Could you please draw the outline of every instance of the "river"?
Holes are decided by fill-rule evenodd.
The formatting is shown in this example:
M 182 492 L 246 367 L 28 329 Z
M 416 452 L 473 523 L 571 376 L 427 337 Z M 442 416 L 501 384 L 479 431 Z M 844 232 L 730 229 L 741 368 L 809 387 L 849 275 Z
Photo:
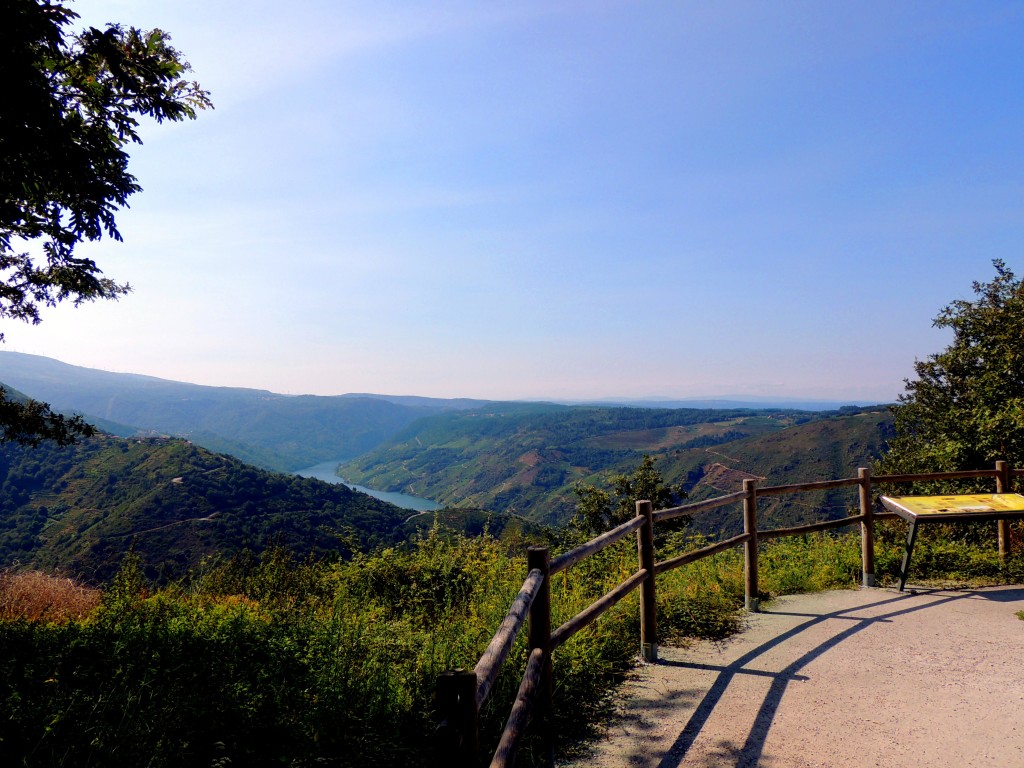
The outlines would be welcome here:
M 321 463 L 295 472 L 296 475 L 313 478 L 334 484 L 344 484 L 351 488 L 362 492 L 405 509 L 409 509 L 419 512 L 427 512 L 441 509 L 442 505 L 430 500 L 401 493 L 381 491 L 346 482 L 335 473 L 341 461 L 335 460 Z

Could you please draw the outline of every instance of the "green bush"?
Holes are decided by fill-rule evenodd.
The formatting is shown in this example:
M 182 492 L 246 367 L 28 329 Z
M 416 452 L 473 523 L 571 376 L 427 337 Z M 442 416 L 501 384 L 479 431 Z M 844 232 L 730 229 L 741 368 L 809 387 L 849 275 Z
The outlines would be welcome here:
M 321 766 L 428 765 L 437 718 L 433 703 L 436 678 L 444 669 L 473 667 L 505 615 L 526 574 L 526 563 L 493 537 L 444 536 L 436 527 L 407 547 L 356 556 L 351 562 L 299 561 L 280 549 L 206 565 L 187 580 L 150 593 L 136 558 L 129 556 L 94 612 L 84 619 L 57 624 L 22 620 L 0 621 L 0 751 L 12 766 Z M 637 592 L 560 647 L 555 656 L 555 730 L 564 744 L 587 734 L 608 713 L 616 687 L 635 661 L 640 641 Z M 743 552 L 737 548 L 658 576 L 658 625 L 662 644 L 695 638 L 722 639 L 743 626 Z M 761 549 L 761 596 L 856 586 L 860 580 L 860 536 L 817 534 L 766 542 Z M 552 622 L 556 628 L 633 573 L 637 569 L 635 543 L 626 540 L 552 578 Z M 914 579 L 1024 576 L 1023 560 L 1014 557 L 1001 571 L 993 548 L 924 539 L 914 561 Z M 481 713 L 481 753 L 493 751 L 512 705 L 527 657 L 525 631 L 519 638 Z M 902 545 L 891 532 L 880 532 L 878 572 L 890 580 L 898 568 Z M 531 735 L 520 753 L 520 766 L 540 761 Z M 680 548 L 697 548 L 706 543 L 696 536 Z
M 21 621 L 0 622 L 0 698 L 9 716 L 0 723 L 0 751 L 26 766 L 95 765 L 199 766 L 220 765 L 427 765 L 436 718 L 432 705 L 436 676 L 445 669 L 473 666 L 507 611 L 525 576 L 525 560 L 507 556 L 494 538 L 446 538 L 433 531 L 408 550 L 385 550 L 344 563 L 297 562 L 279 550 L 208 567 L 188 584 L 175 584 L 148 595 L 137 559 L 131 555 L 105 593 L 100 608 L 86 620 L 59 625 Z M 636 603 L 614 611 L 560 649 L 557 694 L 560 732 L 574 734 L 608 702 L 613 685 L 629 667 L 636 648 Z M 483 748 L 493 750 L 512 704 L 526 660 L 526 636 L 521 636 L 481 716 Z M 595 574 L 581 569 L 553 584 L 556 622 L 570 617 L 592 600 Z M 633 563 L 610 569 L 606 588 Z M 528 744 L 521 764 L 531 762 Z

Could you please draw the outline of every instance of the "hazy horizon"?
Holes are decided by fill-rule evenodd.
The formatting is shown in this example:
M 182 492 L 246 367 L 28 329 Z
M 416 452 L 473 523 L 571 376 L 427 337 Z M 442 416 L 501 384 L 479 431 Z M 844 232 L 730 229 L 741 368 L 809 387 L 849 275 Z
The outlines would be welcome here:
M 1017 268 L 1024 249 L 1021 184 L 1024 173 L 1024 4 L 1006 2 L 809 4 L 592 2 L 434 3 L 233 2 L 80 0 L 71 6 L 90 24 L 110 22 L 166 29 L 217 106 L 194 123 L 143 125 L 144 147 L 130 147 L 131 167 L 143 189 L 117 217 L 125 243 L 100 242 L 81 249 L 110 276 L 135 288 L 123 301 L 45 310 L 41 326 L 5 323 L 6 349 L 56 358 L 72 364 L 216 386 L 244 386 L 284 393 L 413 392 L 420 396 L 513 399 L 707 398 L 709 392 L 739 392 L 762 397 L 892 402 L 918 360 L 941 350 L 951 338 L 931 321 L 952 300 L 971 297 L 971 282 L 991 280 L 993 257 Z
M 531 403 L 593 404 L 598 405 L 606 403 L 639 404 L 649 403 L 654 404 L 681 402 L 737 402 L 758 403 L 763 402 L 780 403 L 793 402 L 806 403 L 866 405 L 884 405 L 892 401 L 855 400 L 836 398 L 771 397 L 753 394 L 725 393 L 703 395 L 683 398 L 665 397 L 657 395 L 625 396 L 611 396 L 585 399 L 546 397 L 512 398 L 505 401 Z M 460 399 L 494 401 L 498 399 L 481 397 L 453 398 L 442 396 L 425 396 L 415 392 L 339 392 L 319 394 L 297 392 L 293 393 L 277 392 L 258 387 L 232 385 L 202 384 L 190 381 L 153 376 L 130 371 L 119 371 L 76 365 L 45 356 L 17 352 L 0 348 L 0 384 L 5 384 L 3 362 L 5 354 L 24 355 L 105 374 L 132 376 L 194 386 L 222 387 L 236 389 L 250 389 L 288 397 L 314 396 L 415 398 Z

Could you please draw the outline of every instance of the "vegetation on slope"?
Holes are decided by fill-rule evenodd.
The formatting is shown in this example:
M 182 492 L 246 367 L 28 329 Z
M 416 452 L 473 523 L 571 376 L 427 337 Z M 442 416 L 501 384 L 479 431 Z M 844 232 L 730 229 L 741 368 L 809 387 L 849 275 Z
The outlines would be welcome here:
M 512 512 L 549 523 L 563 523 L 571 516 L 575 502 L 573 486 L 579 480 L 591 482 L 604 472 L 624 472 L 636 466 L 644 454 L 663 455 L 669 451 L 715 445 L 751 435 L 769 433 L 815 417 L 800 411 L 784 412 L 592 407 L 505 403 L 466 411 L 442 414 L 419 421 L 384 446 L 342 465 L 339 471 L 348 480 L 380 489 L 397 490 L 450 504 L 467 505 Z
M 102 437 L 68 448 L 0 447 L 0 563 L 64 569 L 100 581 L 111 574 L 125 551 L 134 545 L 150 574 L 172 579 L 215 552 L 233 552 L 246 545 L 258 549 L 274 538 L 296 549 L 343 552 L 401 540 L 433 518 L 424 515 L 404 525 L 409 513 L 343 487 L 264 472 L 226 456 L 215 455 L 185 441 L 162 438 L 128 439 Z M 436 441 L 455 432 L 473 461 L 450 457 L 430 475 L 433 483 L 481 473 L 472 483 L 493 513 L 448 511 L 449 525 L 457 515 L 466 533 L 478 533 L 488 524 L 497 533 L 512 519 L 520 530 L 532 528 L 501 500 L 537 497 L 560 512 L 546 516 L 563 522 L 579 500 L 569 479 L 581 477 L 600 490 L 620 467 L 628 471 L 641 461 L 634 446 L 653 446 L 652 461 L 666 482 L 698 499 L 739 489 L 740 478 L 754 476 L 769 484 L 849 476 L 879 453 L 889 422 L 887 414 L 874 412 L 852 414 L 786 427 L 787 417 L 734 414 L 708 421 L 714 412 L 529 406 L 492 411 L 469 411 L 428 420 L 412 437 Z M 771 526 L 843 515 L 856 499 L 842 488 L 830 493 L 766 498 L 762 504 L 762 521 Z M 731 506 L 696 517 L 696 529 L 707 534 L 730 534 L 741 526 L 739 512 Z M 702 433 L 691 440 L 732 434 L 743 429 L 762 434 L 710 447 L 675 448 L 680 432 Z M 578 465 L 586 454 L 610 462 L 607 470 L 592 472 Z M 507 458 L 524 450 L 533 463 L 524 475 L 523 463 Z M 553 446 L 558 438 L 566 442 L 559 448 L 538 448 L 542 440 Z M 440 452 L 432 448 L 419 455 L 438 460 Z M 564 467 L 555 472 L 546 456 Z M 544 473 L 555 473 L 549 488 Z
M 0 446 L 0 564 L 57 569 L 101 582 L 113 574 L 127 549 L 134 548 L 150 575 L 171 578 L 197 566 L 206 557 L 247 547 L 260 551 L 270 540 L 300 552 L 347 552 L 391 542 L 409 512 L 340 485 L 264 471 L 177 439 L 126 439 L 99 436 L 66 448 L 44 445 L 34 449 L 10 445 Z
M 755 477 L 768 484 L 853 476 L 857 466 L 870 465 L 882 452 L 891 430 L 891 417 L 885 410 L 851 409 L 840 416 L 799 412 L 670 410 L 505 405 L 437 416 L 419 421 L 384 447 L 342 465 L 339 471 L 347 479 L 366 485 L 429 497 L 451 504 L 466 504 L 515 513 L 553 524 L 564 524 L 572 514 L 577 500 L 573 490 L 579 481 L 600 487 L 608 486 L 610 476 L 629 472 L 647 455 L 653 457 L 668 483 L 682 486 L 696 499 L 738 490 L 743 477 Z M 765 517 L 780 524 L 819 518 L 823 507 L 828 516 L 841 516 L 849 504 L 841 493 L 800 498 L 784 497 L 766 504 Z M 737 520 L 707 515 L 701 529 L 710 532 L 720 524 L 731 531 Z
M 818 434 L 789 432 L 830 415 L 804 411 L 733 409 L 675 409 L 429 400 L 422 398 L 348 397 L 288 397 L 254 390 L 202 387 L 150 378 L 83 369 L 32 356 L 0 352 L 4 375 L 30 386 L 56 404 L 164 433 L 183 434 L 198 444 L 260 466 L 295 469 L 325 460 L 352 457 L 340 470 L 348 480 L 384 490 L 402 491 L 448 504 L 522 515 L 547 524 L 563 524 L 573 513 L 576 500 L 573 489 L 577 480 L 601 486 L 608 475 L 628 472 L 645 455 L 652 455 L 672 482 L 690 488 L 706 480 L 694 493 L 720 486 L 736 486 L 742 476 L 815 478 L 833 469 L 840 476 L 882 453 L 879 435 L 865 435 L 863 420 L 833 421 Z M 777 511 L 780 520 L 800 519 L 801 508 L 810 515 L 816 503 L 837 510 L 844 504 L 836 498 L 810 499 Z M 774 462 L 773 453 L 778 445 L 790 451 L 783 462 Z M 740 445 L 738 454 L 723 448 Z M 768 437 L 783 434 L 777 444 Z
M 778 485 L 853 477 L 858 467 L 870 466 L 883 453 L 892 433 L 892 416 L 887 410 L 865 409 L 857 412 L 820 419 L 762 436 L 735 441 L 719 447 L 668 453 L 659 462 L 659 467 L 668 482 L 682 482 L 692 501 L 696 501 L 741 490 L 743 478 L 757 479 L 759 486 Z M 781 527 L 843 517 L 858 504 L 856 489 L 841 488 L 828 491 L 763 497 L 759 501 L 759 518 L 763 527 Z M 729 506 L 693 518 L 696 528 L 706 533 L 717 533 L 724 537 L 742 532 L 742 515 L 739 509 Z
M 130 557 L 95 609 L 81 603 L 81 595 L 37 579 L 38 588 L 59 602 L 62 589 L 77 606 L 66 612 L 25 599 L 40 620 L 30 621 L 7 612 L 0 620 L 0 752 L 22 766 L 114 765 L 193 766 L 227 765 L 424 766 L 432 763 L 435 720 L 432 699 L 437 674 L 448 668 L 473 666 L 500 622 L 526 574 L 524 558 L 493 537 L 445 537 L 436 528 L 407 548 L 385 549 L 344 562 L 298 561 L 279 549 L 206 567 L 180 582 L 153 592 Z M 611 694 L 637 655 L 638 608 L 635 593 L 555 652 L 556 731 L 563 751 L 608 713 Z M 736 549 L 658 577 L 659 627 L 664 642 L 693 637 L 722 638 L 742 626 L 742 550 Z M 859 537 L 815 535 L 771 542 L 762 547 L 761 596 L 856 585 L 859 579 Z M 636 554 L 631 542 L 624 542 L 553 579 L 553 623 L 565 621 L 636 568 Z M 522 636 L 482 713 L 482 752 L 493 751 L 527 658 Z M 954 545 L 926 545 L 915 561 L 915 578 L 940 575 L 942 566 L 999 573 L 995 554 Z M 900 542 L 882 537 L 878 551 L 878 572 L 892 576 L 899 564 Z M 541 764 L 528 742 L 518 765 Z M 1024 561 L 1015 558 L 1007 568 L 1019 579 L 1024 573 Z M 5 580 L 0 578 L 0 604 L 4 604 Z
M 238 559 L 197 576 L 192 582 L 150 593 L 131 563 L 105 592 L 101 608 L 80 621 L 61 624 L 0 622 L 0 697 L 9 715 L 0 726 L 0 748 L 30 765 L 76 765 L 88 758 L 97 763 L 204 766 L 229 757 L 235 765 L 424 765 L 429 761 L 434 723 L 431 702 L 436 675 L 447 668 L 472 666 L 502 619 L 525 574 L 525 563 L 490 537 L 448 540 L 433 534 L 409 550 L 387 549 L 349 563 L 297 562 L 276 551 L 259 560 Z M 637 639 L 637 604 L 631 599 L 558 651 L 558 732 L 570 737 L 606 710 L 609 691 L 631 663 Z M 665 630 L 673 633 L 719 637 L 735 628 L 742 584 L 727 562 L 724 573 L 708 566 L 701 591 L 683 579 L 664 580 Z M 635 553 L 626 546 L 561 575 L 553 584 L 556 622 L 565 620 L 635 568 Z M 492 749 L 517 687 L 527 651 L 521 637 L 483 715 L 484 747 Z

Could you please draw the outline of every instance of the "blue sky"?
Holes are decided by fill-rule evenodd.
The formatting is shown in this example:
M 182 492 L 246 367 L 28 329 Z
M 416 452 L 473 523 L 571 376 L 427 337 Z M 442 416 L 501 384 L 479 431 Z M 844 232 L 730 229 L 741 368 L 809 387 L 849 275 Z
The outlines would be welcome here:
M 939 308 L 992 276 L 995 257 L 1024 272 L 1024 5 L 1018 2 L 628 2 L 423 3 L 79 1 L 72 5 L 88 23 L 116 22 L 168 30 L 217 106 L 194 123 L 146 127 L 131 166 L 144 189 L 118 218 L 125 243 L 101 242 L 86 251 L 114 278 L 131 283 L 135 291 L 121 302 L 58 308 L 37 327 L 6 326 L 7 349 L 50 356 L 76 364 L 202 383 L 320 394 L 366 392 L 495 398 L 751 395 L 893 400 L 918 359 L 940 350 L 950 339 L 930 325 Z

